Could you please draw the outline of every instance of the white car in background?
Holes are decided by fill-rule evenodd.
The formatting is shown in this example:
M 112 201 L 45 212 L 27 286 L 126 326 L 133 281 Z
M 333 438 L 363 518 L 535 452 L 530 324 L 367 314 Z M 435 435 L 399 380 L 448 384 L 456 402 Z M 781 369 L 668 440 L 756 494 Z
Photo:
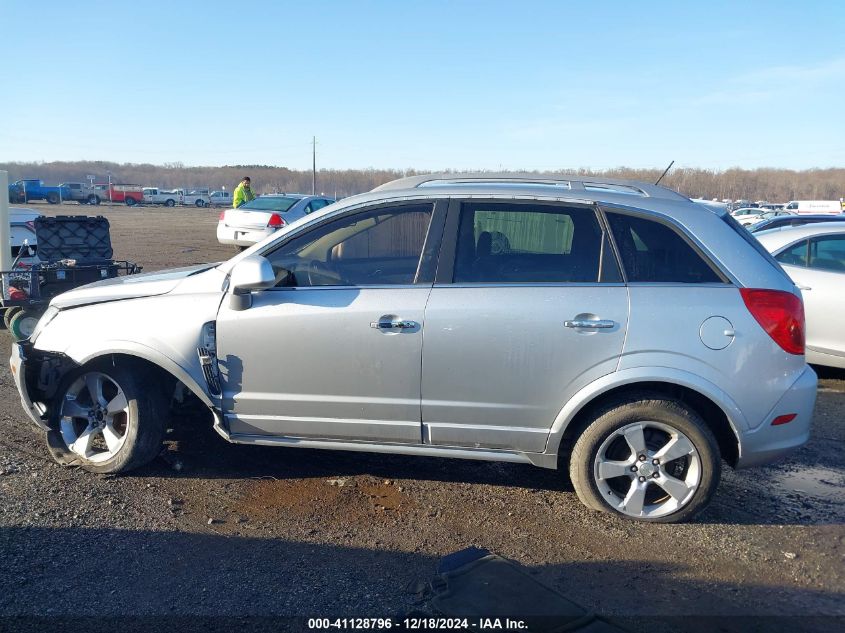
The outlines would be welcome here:
M 43 215 L 31 209 L 12 207 L 10 209 L 11 247 L 11 253 L 13 260 L 18 257 L 21 249 L 25 243 L 29 246 L 30 252 L 34 254 L 37 247 L 37 243 L 34 223 L 35 219 Z M 21 259 L 25 261 L 32 258 L 28 254 L 24 254 Z
M 233 244 L 238 250 L 242 250 L 262 240 L 276 231 L 313 212 L 332 204 L 335 200 L 322 196 L 314 196 L 299 194 L 270 194 L 261 196 L 237 208 L 231 208 L 220 213 L 217 231 L 218 241 L 222 244 Z
M 802 292 L 806 317 L 806 362 L 832 367 L 845 368 L 845 329 L 842 325 L 845 320 L 845 222 L 830 222 L 774 229 L 753 234 L 769 252 L 770 251 Z

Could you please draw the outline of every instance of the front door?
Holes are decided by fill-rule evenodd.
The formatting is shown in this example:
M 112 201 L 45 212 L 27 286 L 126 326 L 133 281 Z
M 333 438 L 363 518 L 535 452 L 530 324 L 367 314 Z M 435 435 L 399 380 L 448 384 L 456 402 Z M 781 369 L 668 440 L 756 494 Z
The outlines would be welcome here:
M 224 411 L 231 433 L 238 434 L 420 444 L 420 378 L 425 306 L 433 283 L 424 272 L 431 269 L 422 256 L 433 214 L 433 204 L 403 204 L 366 209 L 321 223 L 265 252 L 277 275 L 277 287 L 254 294 L 251 308 L 233 312 L 225 299 L 217 320 L 218 355 L 222 376 Z
M 599 219 L 593 207 L 532 202 L 490 202 L 468 202 L 451 208 L 438 277 L 427 306 L 422 385 L 424 440 L 430 444 L 542 452 L 557 414 L 573 392 L 616 368 L 622 349 L 628 321 L 628 295 Z M 446 244 L 456 243 L 453 271 L 445 265 Z

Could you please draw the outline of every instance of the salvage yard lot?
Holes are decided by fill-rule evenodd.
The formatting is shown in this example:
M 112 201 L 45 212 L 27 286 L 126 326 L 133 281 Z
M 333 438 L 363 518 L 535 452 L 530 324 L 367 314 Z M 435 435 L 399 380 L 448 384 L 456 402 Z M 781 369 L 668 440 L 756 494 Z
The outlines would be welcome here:
M 7 365 L 0 372 L 0 589 L 0 615 L 116 616 L 121 615 L 352 615 L 376 617 L 411 611 L 418 597 L 408 587 L 432 577 L 439 557 L 473 544 L 517 560 L 572 599 L 601 614 L 627 617 L 674 614 L 845 616 L 845 373 L 827 372 L 821 382 L 811 443 L 775 466 L 737 472 L 728 469 L 710 507 L 691 525 L 636 524 L 583 508 L 564 474 L 513 464 L 228 445 L 200 420 L 178 421 L 162 457 L 142 469 L 120 477 L 99 476 L 55 465 L 22 411 Z M 47 214 L 101 213 L 110 219 L 115 258 L 137 261 L 146 271 L 228 258 L 234 251 L 215 242 L 218 209 L 52 206 L 32 204 Z M 789 619 L 770 622 L 769 630 L 829 629 L 829 623 Z M 2 331 L 0 343 L 8 351 L 12 337 Z M 280 358 L 281 371 L 297 361 Z

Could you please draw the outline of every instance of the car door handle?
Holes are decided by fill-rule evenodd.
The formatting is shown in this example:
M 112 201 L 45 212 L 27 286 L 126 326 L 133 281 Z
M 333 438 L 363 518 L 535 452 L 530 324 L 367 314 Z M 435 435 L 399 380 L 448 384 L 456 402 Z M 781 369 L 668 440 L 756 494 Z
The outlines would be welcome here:
M 369 327 L 380 330 L 389 330 L 396 329 L 400 330 L 405 329 L 411 329 L 415 328 L 417 324 L 412 321 L 407 321 L 398 320 L 394 321 L 385 321 L 371 322 Z
M 585 329 L 608 329 L 612 328 L 617 324 L 611 320 L 584 320 L 580 319 L 578 320 L 570 320 L 564 321 L 564 326 L 568 328 Z

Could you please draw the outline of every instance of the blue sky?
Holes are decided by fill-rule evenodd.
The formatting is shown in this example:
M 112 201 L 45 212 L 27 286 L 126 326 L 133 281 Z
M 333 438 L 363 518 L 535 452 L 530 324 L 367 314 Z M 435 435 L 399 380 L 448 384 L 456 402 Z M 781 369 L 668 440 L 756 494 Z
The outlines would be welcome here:
M 312 135 L 317 135 L 319 168 L 520 169 L 663 167 L 673 158 L 677 165 L 722 169 L 734 166 L 803 168 L 845 166 L 845 2 L 767 2 L 396 2 L 179 2 L 87 2 L 3 0 L 0 52 L 6 74 L 0 90 L 0 161 L 105 160 L 195 165 L 266 164 L 310 169 Z

